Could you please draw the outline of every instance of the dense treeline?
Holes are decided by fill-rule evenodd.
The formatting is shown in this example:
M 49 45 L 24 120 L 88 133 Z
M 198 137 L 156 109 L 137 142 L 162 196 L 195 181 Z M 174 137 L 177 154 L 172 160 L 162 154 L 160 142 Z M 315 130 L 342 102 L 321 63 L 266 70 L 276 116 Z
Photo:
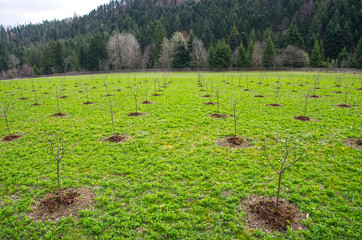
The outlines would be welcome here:
M 362 68 L 362 42 L 361 38 L 362 14 L 362 3 L 358 0 L 204 0 L 197 1 L 134 0 L 113 0 L 82 17 L 75 16 L 61 21 L 46 21 L 40 24 L 31 24 L 5 28 L 1 25 L 0 40 L 0 70 L 3 78 L 35 74 L 46 74 L 85 70 L 92 71 L 127 68 L 198 68 L 202 67 L 227 68 L 231 66 L 246 67 L 302 66 L 323 67 L 345 67 Z

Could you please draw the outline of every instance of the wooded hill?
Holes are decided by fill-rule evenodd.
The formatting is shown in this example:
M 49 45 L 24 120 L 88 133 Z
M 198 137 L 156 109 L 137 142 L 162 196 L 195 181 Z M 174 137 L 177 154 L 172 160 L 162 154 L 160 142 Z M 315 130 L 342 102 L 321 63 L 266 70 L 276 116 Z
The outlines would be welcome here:
M 47 74 L 72 71 L 94 71 L 112 69 L 139 68 L 197 68 L 202 67 L 227 68 L 231 66 L 246 67 L 302 66 L 321 67 L 345 67 L 362 68 L 362 42 L 361 37 L 362 15 L 362 2 L 358 0 L 203 0 L 196 1 L 181 0 L 113 0 L 84 16 L 76 16 L 62 20 L 46 21 L 40 24 L 29 24 L 5 28 L 1 25 L 0 46 L 0 70 L 3 78 L 23 76 L 35 74 Z M 131 50 L 124 47 L 131 44 Z

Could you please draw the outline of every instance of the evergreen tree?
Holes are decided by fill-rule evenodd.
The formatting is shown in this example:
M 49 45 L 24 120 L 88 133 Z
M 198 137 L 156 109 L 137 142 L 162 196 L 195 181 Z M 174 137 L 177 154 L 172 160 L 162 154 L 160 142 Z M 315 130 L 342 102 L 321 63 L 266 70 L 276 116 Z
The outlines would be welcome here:
M 234 25 L 229 36 L 228 37 L 229 44 L 232 51 L 234 51 L 240 42 L 240 34 L 237 29 L 235 25 Z
M 362 36 L 359 40 L 358 44 L 355 51 L 356 67 L 360 69 L 362 68 Z
M 287 31 L 286 35 L 286 39 L 287 45 L 290 45 L 295 46 L 301 49 L 304 49 L 304 43 L 302 38 L 297 28 L 297 26 L 295 22 L 293 23 L 292 23 L 290 27 Z
M 310 58 L 310 65 L 313 67 L 322 67 L 323 65 L 323 54 L 319 44 L 318 40 L 316 40 L 313 48 L 312 51 Z
M 346 47 L 344 47 L 338 55 L 337 58 L 338 62 L 338 66 L 343 68 L 344 66 L 345 68 L 346 62 L 347 60 L 349 55 L 348 54 Z
M 181 45 L 176 48 L 174 57 L 172 65 L 173 65 L 173 68 L 189 68 L 190 66 L 191 56 L 190 58 L 190 53 L 187 47 L 183 45 Z
M 210 66 L 213 68 L 225 69 L 230 67 L 231 65 L 231 58 L 232 52 L 229 45 L 224 41 L 226 40 L 219 40 L 215 48 L 210 51 L 209 62 Z
M 53 68 L 55 65 L 55 59 L 56 47 L 56 43 L 52 40 L 50 40 L 43 49 L 42 56 L 43 74 L 49 74 L 53 73 Z
M 343 46 L 342 41 L 342 31 L 339 24 L 335 20 L 331 19 L 327 27 L 324 38 L 324 45 L 326 57 L 334 59 L 336 59 Z
M 241 42 L 238 50 L 237 57 L 237 66 L 240 67 L 248 67 L 250 64 L 250 59 L 247 53 L 247 52 L 244 47 L 243 43 Z
M 87 69 L 91 71 L 99 71 L 100 69 L 100 65 L 98 52 L 98 48 L 97 43 L 95 38 L 91 38 L 89 46 L 89 48 L 87 56 Z
M 275 46 L 270 35 L 269 36 L 267 40 L 265 48 L 263 54 L 263 60 L 262 60 L 264 68 L 265 67 L 269 67 L 273 66 L 273 61 L 274 55 L 276 51 L 275 48 Z
M 160 54 L 162 46 L 163 41 L 166 36 L 166 31 L 164 27 L 161 22 L 162 21 L 158 21 L 158 23 L 156 26 L 153 39 L 154 41 L 155 46 L 154 49 L 154 62 L 157 62 L 160 56 Z
M 63 73 L 64 71 L 64 64 L 63 51 L 62 44 L 58 41 L 56 44 L 54 56 L 54 62 L 55 68 L 56 68 L 58 73 Z

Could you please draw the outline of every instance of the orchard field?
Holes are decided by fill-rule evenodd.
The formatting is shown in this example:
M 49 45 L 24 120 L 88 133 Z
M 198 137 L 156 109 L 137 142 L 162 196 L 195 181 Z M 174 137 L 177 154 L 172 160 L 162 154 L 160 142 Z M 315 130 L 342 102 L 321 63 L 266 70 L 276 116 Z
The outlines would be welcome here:
M 357 74 L 285 72 L 245 72 L 205 73 L 129 73 L 11 80 L 0 82 L 0 103 L 4 111 L 0 115 L 0 239 L 218 239 L 360 239 L 362 234 L 361 218 L 362 214 L 361 133 L 362 76 Z M 300 141 L 300 148 L 306 151 L 299 161 L 284 173 L 281 185 L 280 197 L 300 210 L 303 216 L 297 228 L 287 227 L 282 231 L 253 227 L 247 215 L 254 210 L 248 204 L 251 200 L 275 197 L 278 186 L 278 174 L 271 168 L 264 151 L 264 139 L 270 161 L 275 165 L 280 156 L 272 138 L 285 139 L 292 136 Z M 52 156 L 49 142 L 52 136 L 65 138 L 69 147 L 60 163 L 60 188 L 76 194 L 69 204 L 58 209 L 51 209 L 45 214 L 44 199 L 57 195 L 57 160 Z M 240 145 L 224 141 L 235 134 L 235 119 L 237 136 L 244 140 Z M 118 142 L 111 142 L 113 135 L 121 136 Z M 301 116 L 310 118 L 303 121 L 294 118 Z M 236 101 L 235 114 L 231 105 Z M 140 104 L 147 100 L 150 104 Z

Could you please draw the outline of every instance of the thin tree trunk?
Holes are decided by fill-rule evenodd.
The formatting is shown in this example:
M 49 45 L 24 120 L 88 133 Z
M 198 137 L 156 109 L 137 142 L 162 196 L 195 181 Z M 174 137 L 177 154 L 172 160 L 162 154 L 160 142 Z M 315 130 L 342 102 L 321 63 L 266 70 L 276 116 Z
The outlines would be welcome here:
M 57 173 L 58 187 L 58 192 L 60 199 L 61 202 L 62 200 L 62 196 L 60 186 L 60 179 L 59 168 L 59 164 L 60 160 L 57 159 Z
M 6 112 L 4 115 L 7 126 L 8 130 L 9 136 L 11 135 L 8 121 Z
M 304 116 L 306 116 L 307 109 L 308 99 L 308 94 L 306 97 L 306 101 L 304 113 Z

